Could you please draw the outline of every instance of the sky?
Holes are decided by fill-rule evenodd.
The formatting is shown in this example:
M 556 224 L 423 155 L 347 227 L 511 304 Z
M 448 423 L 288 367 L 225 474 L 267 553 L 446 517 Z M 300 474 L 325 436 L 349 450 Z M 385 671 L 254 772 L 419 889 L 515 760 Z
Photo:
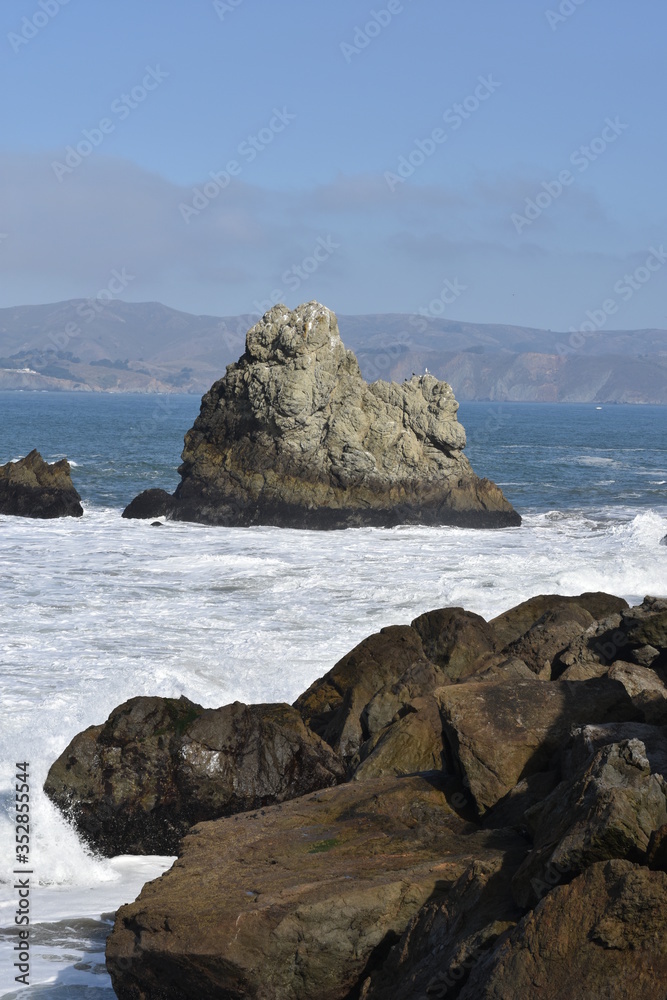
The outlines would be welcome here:
M 111 294 L 129 301 L 155 301 L 196 314 L 262 313 L 278 300 L 291 306 L 317 298 L 339 313 L 423 312 L 452 319 L 575 331 L 592 322 L 598 329 L 667 328 L 667 210 L 664 193 L 667 134 L 664 125 L 664 40 L 667 35 L 667 8 L 658 0 L 510 0 L 282 0 L 8 0 L 0 7 L 0 75 L 5 96 L 0 144 L 0 308 Z

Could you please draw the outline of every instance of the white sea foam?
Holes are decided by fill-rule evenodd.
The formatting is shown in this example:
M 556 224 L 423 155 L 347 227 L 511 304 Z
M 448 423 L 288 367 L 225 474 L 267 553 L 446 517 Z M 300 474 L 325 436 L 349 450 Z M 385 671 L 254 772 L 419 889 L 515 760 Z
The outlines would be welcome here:
M 209 707 L 232 701 L 290 701 L 363 637 L 385 625 L 404 622 L 431 608 L 458 604 L 489 618 L 535 593 L 607 590 L 636 603 L 647 593 L 667 593 L 667 548 L 658 544 L 667 531 L 667 511 L 635 513 L 631 507 L 531 514 L 520 529 L 476 532 L 450 528 L 365 529 L 319 533 L 271 529 L 226 529 L 171 523 L 156 530 L 147 522 L 121 520 L 117 511 L 90 510 L 83 519 L 46 522 L 4 518 L 0 540 L 0 590 L 4 636 L 1 746 L 3 807 L 0 825 L 4 885 L 0 885 L 0 923 L 11 924 L 11 790 L 13 761 L 31 761 L 33 794 L 33 861 L 40 887 L 33 900 L 33 917 L 41 926 L 78 917 L 95 918 L 134 897 L 142 881 L 163 869 L 165 861 L 138 859 L 121 862 L 94 858 L 39 790 L 49 767 L 76 733 L 105 719 L 113 707 L 136 694 L 185 695 Z M 32 981 L 85 982 L 109 986 L 101 971 L 73 970 L 74 944 L 58 947 L 44 931 L 53 960 L 41 964 Z

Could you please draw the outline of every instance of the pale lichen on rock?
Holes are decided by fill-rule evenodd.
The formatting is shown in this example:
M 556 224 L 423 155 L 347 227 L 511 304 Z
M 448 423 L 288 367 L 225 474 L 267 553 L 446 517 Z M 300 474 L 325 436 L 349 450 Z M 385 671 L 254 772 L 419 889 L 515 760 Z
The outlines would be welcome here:
M 315 301 L 292 310 L 277 304 L 247 333 L 245 353 L 203 397 L 200 414 L 185 438 L 180 484 L 172 498 L 163 491 L 145 491 L 123 512 L 125 517 L 152 517 L 166 514 L 174 519 L 226 525 L 270 524 L 284 527 L 327 528 L 362 526 L 390 526 L 403 523 L 450 524 L 474 527 L 500 527 L 518 525 L 521 519 L 494 483 L 476 476 L 462 450 L 466 445 L 465 431 L 457 420 L 458 406 L 450 386 L 430 375 L 415 376 L 401 384 L 379 381 L 369 384 L 363 380 L 355 355 L 344 347 L 334 313 Z

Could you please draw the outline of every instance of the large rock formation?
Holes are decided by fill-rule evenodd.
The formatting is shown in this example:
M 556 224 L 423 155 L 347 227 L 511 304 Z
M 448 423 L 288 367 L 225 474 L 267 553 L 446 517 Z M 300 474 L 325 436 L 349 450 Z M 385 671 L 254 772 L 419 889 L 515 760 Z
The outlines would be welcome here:
M 83 515 L 81 499 L 72 482 L 70 464 L 64 459 L 50 465 L 45 462 L 37 450 L 33 450 L 25 458 L 0 466 L 0 514 L 48 519 L 66 516 L 78 517 Z
M 155 849 L 148 833 L 167 822 L 173 839 L 199 816 L 227 815 L 195 827 L 181 844 L 180 857 L 168 875 L 146 886 L 138 900 L 120 911 L 108 947 L 109 968 L 120 1000 L 215 1000 L 435 1000 L 445 997 L 523 1000 L 527 996 L 640 998 L 667 995 L 667 967 L 664 932 L 667 856 L 666 602 L 648 597 L 637 607 L 600 592 L 573 598 L 540 595 L 489 622 L 460 608 L 437 609 L 368 637 L 289 706 L 235 706 L 209 711 L 184 700 L 139 698 L 114 711 L 107 724 L 77 736 L 48 776 L 60 805 L 70 810 L 90 840 L 109 852 L 114 837 L 132 830 L 144 837 L 144 849 Z
M 404 523 L 449 524 L 483 528 L 520 525 L 520 518 L 494 483 L 476 476 L 464 455 L 465 433 L 456 416 L 458 406 L 450 386 L 429 375 L 415 376 L 401 384 L 378 381 L 369 385 L 363 380 L 356 358 L 341 342 L 335 315 L 315 301 L 291 311 L 281 304 L 274 307 L 247 333 L 245 354 L 203 398 L 200 414 L 185 439 L 181 481 L 173 497 L 162 490 L 146 490 L 127 507 L 123 516 L 145 518 L 166 515 L 175 519 L 225 525 L 267 524 L 304 528 L 330 528 L 367 525 L 388 526 Z

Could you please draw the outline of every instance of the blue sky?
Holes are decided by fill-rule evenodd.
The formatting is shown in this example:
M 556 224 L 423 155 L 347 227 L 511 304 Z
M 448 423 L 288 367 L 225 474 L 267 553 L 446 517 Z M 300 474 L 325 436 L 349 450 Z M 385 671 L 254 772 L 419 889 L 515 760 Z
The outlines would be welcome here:
M 380 0 L 376 4 L 343 0 L 202 0 L 190 4 L 181 0 L 12 0 L 0 9 L 0 71 L 6 99 L 0 145 L 0 257 L 3 273 L 1 307 L 91 296 L 108 286 L 114 269 L 126 275 L 122 298 L 155 301 L 197 313 L 227 314 L 260 311 L 277 298 L 291 306 L 316 297 L 340 313 L 439 310 L 446 281 L 461 291 L 447 298 L 446 315 L 454 319 L 576 329 L 607 302 L 618 306 L 604 322 L 608 328 L 667 327 L 662 240 L 667 244 L 663 70 L 667 12 L 662 4 L 621 0 L 511 0 Z M 618 294 L 629 274 L 632 294 Z

